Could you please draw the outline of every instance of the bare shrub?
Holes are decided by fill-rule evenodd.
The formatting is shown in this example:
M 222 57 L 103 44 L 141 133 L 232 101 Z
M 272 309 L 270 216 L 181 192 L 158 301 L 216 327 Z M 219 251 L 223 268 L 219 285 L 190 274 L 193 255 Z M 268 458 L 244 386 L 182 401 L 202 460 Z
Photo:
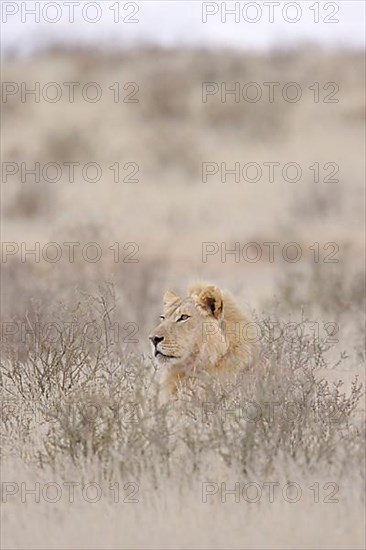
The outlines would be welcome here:
M 68 312 L 66 319 L 98 320 L 103 329 L 102 336 L 97 342 L 86 345 L 82 328 L 76 329 L 72 337 L 63 328 L 56 344 L 44 338 L 35 344 L 29 344 L 27 361 L 20 363 L 8 345 L 2 364 L 3 408 L 12 412 L 3 416 L 3 431 L 6 443 L 5 453 L 16 447 L 26 459 L 41 466 L 47 464 L 54 468 L 69 461 L 81 465 L 91 460 L 100 462 L 100 476 L 149 476 L 157 487 L 167 475 L 183 480 L 191 475 L 204 472 L 210 456 L 217 456 L 240 475 L 263 475 L 275 472 L 296 460 L 302 468 L 327 468 L 339 476 L 350 460 L 357 466 L 363 463 L 363 432 L 353 415 L 362 394 L 362 387 L 355 379 L 350 396 L 344 395 L 340 384 L 331 385 L 315 376 L 317 369 L 327 363 L 328 346 L 324 341 L 302 333 L 292 339 L 264 339 L 263 352 L 268 367 L 249 378 L 243 375 L 230 385 L 223 386 L 212 380 L 207 386 L 204 400 L 195 393 L 181 395 L 180 399 L 164 404 L 159 402 L 156 372 L 148 358 L 129 353 L 122 347 L 114 346 L 111 333 L 114 311 L 114 295 L 112 286 L 107 286 L 98 296 L 87 296 L 71 308 L 60 307 L 60 319 Z M 345 451 L 350 445 L 353 450 L 351 460 Z M 34 415 L 24 417 L 24 410 L 34 411 Z M 264 334 L 269 320 L 262 319 Z

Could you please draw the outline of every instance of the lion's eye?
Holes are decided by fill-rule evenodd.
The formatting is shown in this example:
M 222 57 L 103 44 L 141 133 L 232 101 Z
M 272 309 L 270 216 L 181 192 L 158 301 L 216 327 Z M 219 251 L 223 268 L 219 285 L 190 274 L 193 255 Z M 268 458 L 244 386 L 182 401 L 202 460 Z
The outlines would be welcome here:
M 179 322 L 184 321 L 190 318 L 190 316 L 185 314 L 182 315 L 178 318 L 176 322 Z
M 161 320 L 165 320 L 165 316 L 161 315 L 160 318 Z

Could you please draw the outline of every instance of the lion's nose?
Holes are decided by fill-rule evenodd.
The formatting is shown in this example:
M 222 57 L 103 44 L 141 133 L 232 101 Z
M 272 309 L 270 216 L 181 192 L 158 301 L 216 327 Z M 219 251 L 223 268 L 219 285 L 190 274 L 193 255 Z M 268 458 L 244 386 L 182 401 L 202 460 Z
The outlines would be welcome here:
M 162 336 L 150 336 L 149 338 L 152 342 L 155 347 L 162 341 L 164 340 L 164 337 Z

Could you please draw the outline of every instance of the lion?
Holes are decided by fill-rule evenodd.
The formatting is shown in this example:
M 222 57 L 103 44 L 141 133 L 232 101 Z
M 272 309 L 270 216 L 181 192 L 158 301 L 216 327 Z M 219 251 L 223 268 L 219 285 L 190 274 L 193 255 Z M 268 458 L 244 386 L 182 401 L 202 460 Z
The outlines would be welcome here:
M 243 370 L 249 372 L 254 369 L 258 358 L 258 351 L 254 335 L 253 326 L 242 312 L 229 292 L 207 283 L 196 283 L 188 288 L 187 296 L 182 298 L 172 291 L 167 291 L 163 298 L 164 312 L 161 316 L 161 321 L 149 337 L 156 362 L 163 372 L 162 389 L 166 396 L 176 395 L 179 390 L 188 385 L 191 389 L 204 384 L 204 380 L 211 377 L 224 381 Z

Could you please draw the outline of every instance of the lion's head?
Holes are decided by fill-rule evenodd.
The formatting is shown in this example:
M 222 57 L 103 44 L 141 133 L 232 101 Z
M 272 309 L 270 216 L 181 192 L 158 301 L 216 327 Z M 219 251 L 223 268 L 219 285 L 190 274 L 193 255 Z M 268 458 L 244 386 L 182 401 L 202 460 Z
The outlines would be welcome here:
M 163 299 L 164 309 L 160 324 L 154 329 L 149 337 L 152 343 L 154 355 L 159 363 L 171 365 L 183 362 L 187 365 L 192 363 L 203 357 L 211 363 L 215 363 L 219 358 L 225 354 L 228 348 L 228 343 L 225 338 L 222 328 L 223 310 L 223 299 L 221 291 L 215 286 L 194 286 L 189 290 L 187 298 L 182 298 L 170 291 L 166 292 Z
M 213 285 L 203 284 L 196 284 L 188 289 L 187 296 L 183 298 L 170 291 L 166 292 L 163 299 L 164 309 L 160 324 L 154 329 L 149 337 L 151 341 L 155 359 L 160 366 L 169 373 L 172 380 L 184 377 L 198 377 L 204 370 L 216 374 L 225 370 L 234 371 L 251 363 L 255 347 L 248 331 L 248 322 L 229 294 Z

